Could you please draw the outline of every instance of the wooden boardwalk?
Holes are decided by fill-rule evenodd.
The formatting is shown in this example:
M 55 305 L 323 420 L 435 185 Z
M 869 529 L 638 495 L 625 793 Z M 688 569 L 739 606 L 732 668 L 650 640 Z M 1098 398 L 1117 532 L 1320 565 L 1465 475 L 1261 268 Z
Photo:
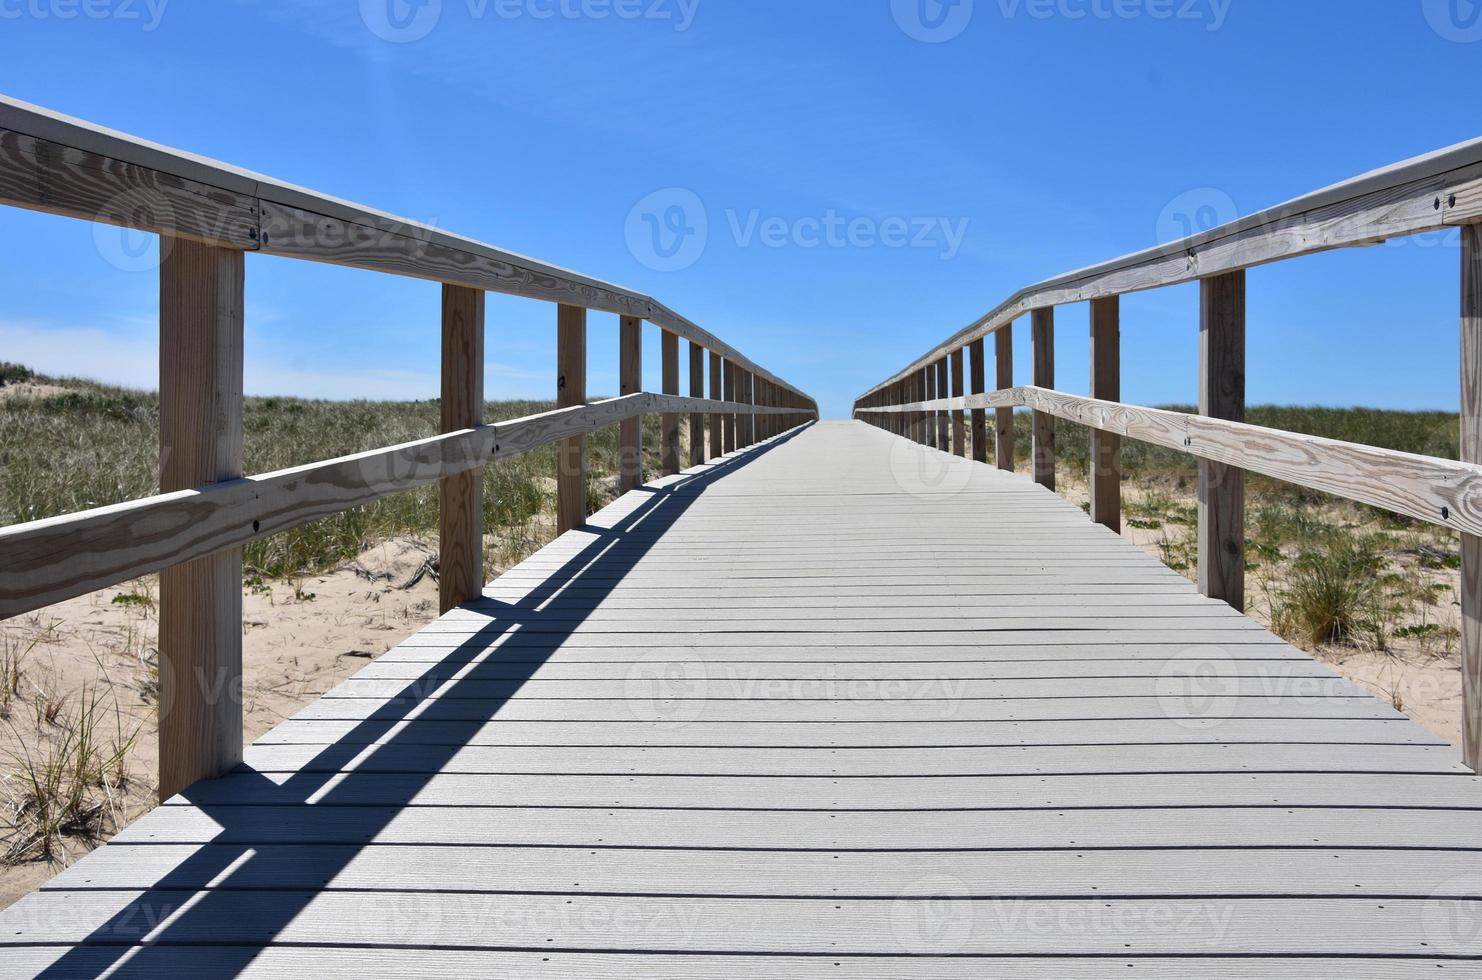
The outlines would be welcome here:
M 897 977 L 1482 976 L 1482 788 L 1450 747 L 1136 549 L 1032 481 L 930 450 L 861 423 L 822 423 L 632 492 L 489 586 L 484 599 L 443 616 L 259 741 L 238 773 L 191 787 L 0 917 L 0 976 L 122 976 Z

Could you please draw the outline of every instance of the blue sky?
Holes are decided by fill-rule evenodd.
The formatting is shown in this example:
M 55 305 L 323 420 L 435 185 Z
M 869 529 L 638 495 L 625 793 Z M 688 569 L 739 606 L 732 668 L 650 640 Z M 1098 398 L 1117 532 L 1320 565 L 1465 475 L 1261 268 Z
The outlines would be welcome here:
M 1476 136 L 1482 21 L 1472 0 L 969 0 L 948 7 L 922 0 L 421 0 L 0 0 L 0 92 L 437 225 L 650 293 L 818 397 L 826 415 L 846 415 L 853 397 L 1027 283 L 1174 237 L 1180 228 L 1234 217 L 1387 163 Z M 1456 408 L 1458 257 L 1455 235 L 1436 235 L 1260 268 L 1250 274 L 1249 397 L 1254 402 Z M 248 391 L 331 397 L 435 397 L 439 295 L 434 284 L 260 256 L 248 256 Z M 156 276 L 134 242 L 76 221 L 0 208 L 0 358 L 149 387 L 155 379 Z M 1197 288 L 1179 287 L 1124 299 L 1124 399 L 1146 404 L 1193 401 L 1197 350 Z M 544 303 L 490 296 L 488 350 L 489 397 L 553 394 L 554 309 Z M 1060 388 L 1086 391 L 1086 309 L 1060 311 L 1057 353 Z M 616 391 L 616 317 L 592 316 L 590 389 Z M 1016 325 L 1019 379 L 1028 380 L 1027 324 Z M 647 385 L 657 387 L 657 333 L 649 327 Z

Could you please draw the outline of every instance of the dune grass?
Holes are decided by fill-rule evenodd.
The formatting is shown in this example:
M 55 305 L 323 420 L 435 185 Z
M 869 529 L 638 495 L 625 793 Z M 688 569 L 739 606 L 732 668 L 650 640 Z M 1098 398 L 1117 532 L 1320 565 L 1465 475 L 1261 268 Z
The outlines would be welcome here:
M 48 396 L 0 398 L 0 525 L 36 520 L 158 493 L 158 395 L 73 379 L 40 378 L 13 365 L 0 365 L 0 377 L 7 381 L 30 380 L 64 389 Z M 332 402 L 268 396 L 245 400 L 245 472 L 257 474 L 425 438 L 438 433 L 438 402 Z M 395 495 L 248 545 L 244 554 L 249 576 L 283 578 L 326 570 L 353 558 L 372 543 L 396 536 L 434 536 L 438 521 L 436 485 Z M 485 526 L 495 533 L 490 562 L 507 565 L 545 543 L 550 534 L 542 515 L 554 513 L 555 449 L 547 447 L 491 464 L 485 471 Z M 619 430 L 611 425 L 589 437 L 590 504 L 595 510 L 615 496 Z M 498 401 L 486 404 L 486 419 L 501 421 L 550 411 L 554 402 Z M 658 418 L 647 416 L 644 442 L 649 472 L 657 472 Z

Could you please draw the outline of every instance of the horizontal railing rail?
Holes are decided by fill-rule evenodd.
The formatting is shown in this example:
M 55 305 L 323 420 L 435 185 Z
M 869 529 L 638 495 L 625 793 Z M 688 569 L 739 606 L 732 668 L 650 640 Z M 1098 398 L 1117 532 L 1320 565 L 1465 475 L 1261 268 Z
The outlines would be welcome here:
M 818 417 L 811 397 L 649 296 L 467 238 L 0 97 L 0 203 L 160 235 L 160 495 L 0 529 L 0 618 L 13 616 L 150 573 L 159 572 L 160 797 L 232 769 L 242 757 L 242 546 L 256 539 L 434 482 L 439 486 L 439 591 L 443 611 L 480 596 L 483 586 L 482 467 L 495 460 L 556 443 L 557 530 L 571 530 L 587 519 L 586 434 L 619 423 L 620 489 L 632 490 L 644 481 L 641 416 L 660 414 L 661 467 L 666 476 L 681 472 L 680 415 L 688 415 L 691 466 L 777 436 Z M 441 436 L 256 476 L 242 476 L 244 267 L 246 253 L 282 255 L 442 283 Z M 489 291 L 556 303 L 556 411 L 484 425 L 484 306 Z M 618 314 L 620 397 L 589 403 L 586 382 L 587 314 L 593 310 Z M 645 320 L 661 330 L 662 393 L 643 390 L 641 348 Z M 689 392 L 680 394 L 679 340 L 689 342 Z
M 740 406 L 730 402 L 642 393 L 445 434 L 400 445 L 254 476 L 0 528 L 0 618 L 14 616 L 282 532 L 395 494 L 423 486 L 631 418 L 662 412 L 734 413 Z M 747 413 L 765 417 L 792 414 L 795 409 L 745 405 Z
M 1244 472 L 1248 470 L 1457 531 L 1461 537 L 1461 627 L 1464 755 L 1471 768 L 1482 771 L 1482 138 L 1385 168 L 1179 241 L 1069 273 L 1026 288 L 858 397 L 855 416 L 927 446 L 988 462 L 988 411 L 992 409 L 996 466 L 1014 470 L 1014 409 L 1032 410 L 1032 477 L 1050 490 L 1055 487 L 1055 419 L 1071 420 L 1090 428 L 1090 509 L 1092 520 L 1121 531 L 1121 439 L 1128 438 L 1183 451 L 1199 459 L 1198 576 L 1202 593 L 1245 608 Z M 1453 228 L 1461 229 L 1461 458 L 1457 462 L 1245 424 L 1246 269 L 1284 259 Z M 1196 280 L 1200 285 L 1199 411 L 1197 415 L 1123 404 L 1120 389 L 1121 295 Z M 1055 307 L 1074 302 L 1090 302 L 1090 398 L 1054 391 Z M 1032 385 L 1014 385 L 1011 323 L 1026 314 L 1031 318 Z M 985 341 L 991 334 L 995 343 L 995 389 L 989 391 Z

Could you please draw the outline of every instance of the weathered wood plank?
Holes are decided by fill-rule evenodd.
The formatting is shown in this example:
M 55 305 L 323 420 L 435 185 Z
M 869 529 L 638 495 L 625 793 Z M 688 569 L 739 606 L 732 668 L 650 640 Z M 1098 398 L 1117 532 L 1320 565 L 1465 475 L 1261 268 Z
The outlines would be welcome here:
M 619 358 L 620 396 L 634 395 L 642 392 L 642 344 L 643 322 L 640 318 L 625 316 L 620 319 Z M 642 440 L 642 416 L 634 416 L 620 422 L 619 445 L 619 488 L 623 493 L 639 488 L 644 482 L 644 462 Z
M 689 345 L 689 396 L 695 399 L 705 399 L 705 349 L 690 340 Z M 689 428 L 689 466 L 694 467 L 702 465 L 706 461 L 705 448 L 705 415 L 698 411 L 688 414 Z
M 1199 396 L 1200 415 L 1237 423 L 1245 421 L 1245 356 L 1246 282 L 1243 270 L 1201 280 Z M 1238 467 L 1202 458 L 1199 471 L 1198 544 L 1198 571 L 1200 591 L 1208 597 L 1222 599 L 1238 610 L 1244 610 L 1245 520 L 1244 474 Z
M 167 492 L 240 478 L 242 474 L 243 428 L 244 258 L 241 252 L 178 238 L 163 245 L 160 272 L 160 487 Z M 159 792 L 165 798 L 198 780 L 214 778 L 237 764 L 242 753 L 242 552 L 234 548 L 165 568 L 159 582 Z M 66 561 L 66 548 L 44 556 L 52 564 Z
M 366 950 L 299 945 L 265 948 L 154 944 L 129 948 L 127 976 L 150 980 L 174 980 L 183 975 L 223 975 L 249 980 L 297 980 L 306 975 L 341 980 L 357 980 L 377 972 L 404 977 L 522 977 L 539 975 L 550 980 L 589 980 L 593 977 L 656 980 L 731 980 L 740 974 L 756 980 L 792 980 L 818 970 L 825 960 L 819 956 L 634 953 L 587 953 L 548 949 L 532 952 L 475 950 L 378 948 Z M 1396 957 L 1232 957 L 1183 955 L 1175 957 L 1139 956 L 1134 960 L 1138 975 L 1153 980 L 1187 980 L 1191 976 L 1221 977 L 1230 980 L 1283 980 L 1302 975 L 1341 975 L 1358 980 L 1412 980 L 1435 976 L 1437 969 L 1466 969 L 1468 962 L 1443 957 L 1407 959 Z M 908 980 L 982 980 L 986 966 L 983 957 L 898 955 L 886 957 L 852 956 L 828 959 L 828 976 L 837 980 L 873 980 L 885 976 Z M 18 977 L 54 972 L 62 964 L 81 975 L 104 975 L 120 956 L 120 948 L 92 947 L 71 951 L 55 946 L 11 946 L 6 954 Z M 1057 955 L 1050 957 L 993 957 L 991 973 L 998 980 L 1101 980 L 1106 976 L 1107 958 Z
M 952 335 L 916 361 L 868 391 L 866 395 L 973 340 L 1003 330 L 1010 322 L 1035 308 L 1079 302 L 1194 281 L 1279 260 L 1344 247 L 1358 246 L 1437 230 L 1475 220 L 1482 197 L 1482 138 L 1371 172 L 1191 237 L 1064 274 L 1020 290 L 980 319 Z M 1458 204 L 1447 206 L 1454 194 Z
M 586 402 L 587 312 L 585 308 L 563 304 L 558 307 L 557 330 L 557 408 L 575 407 Z M 562 533 L 581 526 L 587 517 L 587 462 L 585 433 L 562 439 L 557 446 L 557 529 Z
M 1482 225 L 1470 224 L 1462 229 L 1461 318 L 1461 421 L 1460 456 L 1465 463 L 1482 463 Z M 1471 530 L 1461 534 L 1461 583 L 1459 591 L 1461 618 L 1463 749 L 1466 762 L 1475 770 L 1482 771 L 1482 536 Z
M 1054 308 L 1043 308 L 1032 311 L 1033 384 L 1041 389 L 1053 390 L 1055 386 L 1054 336 Z M 1051 413 L 1036 410 L 1033 414 L 1032 472 L 1035 483 L 1054 491 L 1056 484 L 1055 416 Z
M 1092 301 L 1090 316 L 1090 397 L 1103 401 L 1120 402 L 1120 301 L 1116 296 Z M 1090 511 L 1091 519 L 1117 533 L 1121 532 L 1121 488 L 1122 476 L 1120 435 L 1093 427 L 1090 433 Z
M 440 410 L 441 432 L 450 433 L 474 429 L 483 423 L 484 391 L 485 294 L 478 290 L 444 285 L 442 297 L 442 361 Z M 473 469 L 439 480 L 439 582 L 440 608 L 443 613 L 479 596 L 483 586 L 483 470 Z
M 1013 406 L 1005 404 L 998 407 L 995 414 L 995 455 L 997 468 L 1002 471 L 1013 472 L 1015 467 L 1015 435 L 1013 421 Z M 1003 329 L 995 334 L 996 386 L 998 391 L 1002 392 L 1013 388 L 1012 329 Z

